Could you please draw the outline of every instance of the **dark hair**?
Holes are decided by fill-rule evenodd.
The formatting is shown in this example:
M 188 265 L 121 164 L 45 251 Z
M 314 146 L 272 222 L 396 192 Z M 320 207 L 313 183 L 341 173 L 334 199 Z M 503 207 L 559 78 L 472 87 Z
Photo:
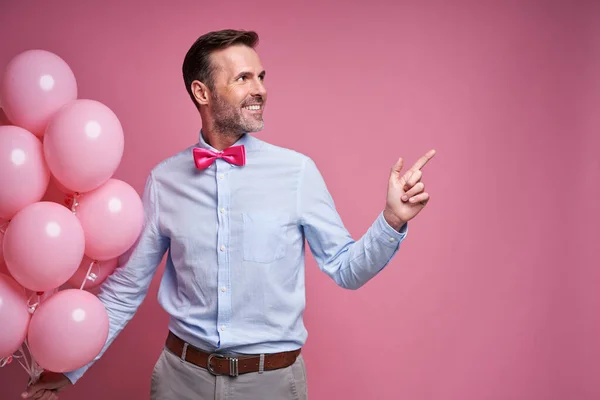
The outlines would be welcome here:
M 253 31 L 234 30 L 229 29 L 210 32 L 199 37 L 190 48 L 185 56 L 182 68 L 183 77 L 186 88 L 193 102 L 198 106 L 191 89 L 191 85 L 194 80 L 198 80 L 202 82 L 212 90 L 214 87 L 214 81 L 213 76 L 214 68 L 211 64 L 210 55 L 213 51 L 223 49 L 233 45 L 242 44 L 254 48 L 258 43 L 259 38 L 257 33 Z

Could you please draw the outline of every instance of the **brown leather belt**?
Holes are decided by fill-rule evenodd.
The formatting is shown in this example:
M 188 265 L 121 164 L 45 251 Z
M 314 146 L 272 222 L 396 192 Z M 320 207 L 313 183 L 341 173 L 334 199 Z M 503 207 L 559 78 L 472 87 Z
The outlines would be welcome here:
M 248 355 L 232 356 L 206 352 L 190 345 L 169 331 L 169 334 L 166 341 L 166 348 L 184 360 L 207 370 L 214 375 L 220 375 L 237 376 L 241 374 L 261 371 L 261 355 Z M 301 348 L 299 350 L 269 354 L 264 354 L 263 366 L 263 370 L 273 370 L 287 367 L 293 364 L 301 352 Z

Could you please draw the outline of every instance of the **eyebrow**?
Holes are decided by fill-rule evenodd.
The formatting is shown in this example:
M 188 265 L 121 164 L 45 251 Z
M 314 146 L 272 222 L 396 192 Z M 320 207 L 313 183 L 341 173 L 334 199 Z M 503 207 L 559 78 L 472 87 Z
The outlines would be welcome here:
M 245 75 L 251 76 L 255 75 L 251 72 L 247 71 L 242 71 L 234 77 L 234 81 L 235 80 Z M 258 74 L 258 76 L 262 76 L 264 78 L 265 74 L 266 76 L 266 71 L 264 70 Z

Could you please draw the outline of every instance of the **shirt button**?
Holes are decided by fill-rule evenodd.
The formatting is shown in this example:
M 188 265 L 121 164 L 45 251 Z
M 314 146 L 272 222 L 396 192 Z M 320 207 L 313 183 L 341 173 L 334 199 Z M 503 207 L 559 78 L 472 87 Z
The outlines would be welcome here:
M 227 211 L 223 208 L 220 209 L 221 214 L 225 214 L 225 211 Z
M 222 292 L 226 292 L 227 290 L 227 289 L 224 285 L 221 289 Z
M 394 242 L 397 240 L 395 238 L 391 237 L 389 238 L 389 242 Z
M 223 245 L 221 245 L 220 250 L 223 251 L 227 248 Z
M 227 328 L 226 327 L 225 325 L 221 325 L 220 330 L 223 331 Z
M 220 174 L 219 177 L 219 179 L 222 179 L 220 180 L 224 179 L 224 174 Z

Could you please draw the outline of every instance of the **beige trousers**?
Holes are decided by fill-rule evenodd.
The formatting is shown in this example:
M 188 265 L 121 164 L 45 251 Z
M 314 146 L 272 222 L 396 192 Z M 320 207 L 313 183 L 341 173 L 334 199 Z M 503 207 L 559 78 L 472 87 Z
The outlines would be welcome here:
M 307 392 L 306 371 L 304 361 L 301 354 L 297 359 L 294 364 L 286 368 L 276 370 L 243 374 L 236 377 L 222 376 L 214 376 L 207 370 L 185 361 L 165 348 L 162 352 L 153 370 L 151 385 L 151 400 L 283 400 L 307 400 Z

